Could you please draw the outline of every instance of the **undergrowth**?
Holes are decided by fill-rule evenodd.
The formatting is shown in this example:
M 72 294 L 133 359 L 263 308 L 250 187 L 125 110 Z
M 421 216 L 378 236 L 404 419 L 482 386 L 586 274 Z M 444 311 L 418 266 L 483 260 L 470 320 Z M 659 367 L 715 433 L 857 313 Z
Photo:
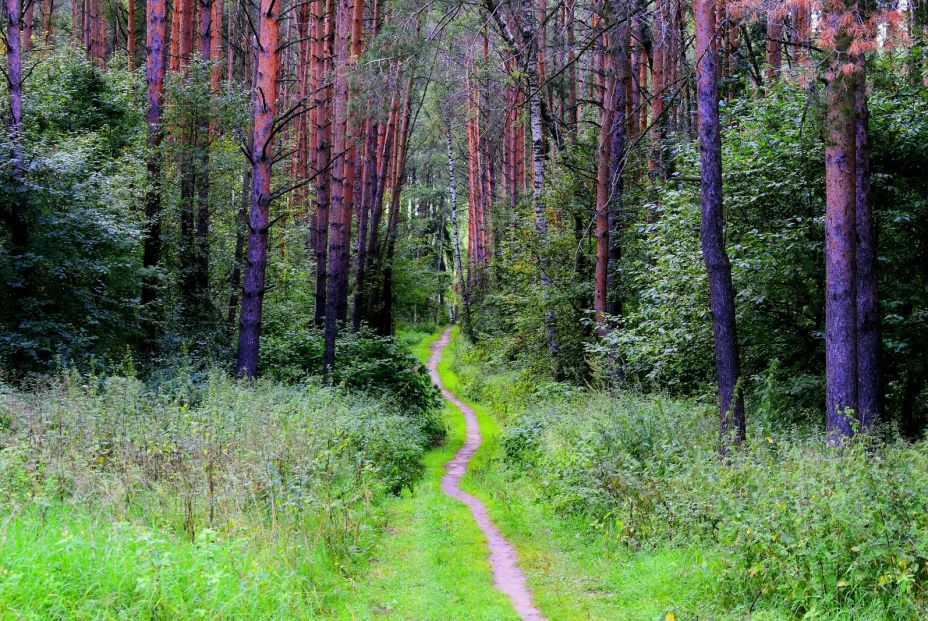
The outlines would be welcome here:
M 93 376 L 70 372 L 36 380 L 31 386 L 5 387 L 0 395 L 0 509 L 6 517 L 0 525 L 0 616 L 29 618 L 310 618 L 324 614 L 348 587 L 346 579 L 371 554 L 385 525 L 384 498 L 413 486 L 422 473 L 422 454 L 443 434 L 432 409 L 405 408 L 394 400 L 306 383 L 286 385 L 265 380 L 247 386 L 216 371 L 197 381 L 184 373 L 153 387 L 131 376 Z
M 502 421 L 500 465 L 510 480 L 534 488 L 537 498 L 563 520 L 562 525 L 623 545 L 631 552 L 648 553 L 667 548 L 700 548 L 719 561 L 711 565 L 712 598 L 704 602 L 702 614 L 741 617 L 762 610 L 793 618 L 911 619 L 924 617 L 928 599 L 928 455 L 926 443 L 911 444 L 895 439 L 862 438 L 835 449 L 822 436 L 754 421 L 747 444 L 723 461 L 717 451 L 717 415 L 713 404 L 626 393 L 617 394 L 533 383 L 531 372 L 493 359 L 487 350 L 461 345 L 455 365 L 465 395 L 494 409 Z

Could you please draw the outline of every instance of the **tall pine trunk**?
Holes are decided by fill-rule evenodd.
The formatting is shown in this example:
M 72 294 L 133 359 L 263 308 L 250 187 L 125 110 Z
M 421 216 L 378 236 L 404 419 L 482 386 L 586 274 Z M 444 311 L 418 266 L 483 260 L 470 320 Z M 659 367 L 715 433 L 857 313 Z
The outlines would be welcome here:
M 611 139 L 612 130 L 615 119 L 612 102 L 613 92 L 613 55 L 606 53 L 608 25 L 596 29 L 598 39 L 595 45 L 595 64 L 601 68 L 602 75 L 597 76 L 604 88 L 598 89 L 601 94 L 600 129 L 598 140 L 597 184 L 595 224 L 596 240 L 596 260 L 594 274 L 594 302 L 595 318 L 601 334 L 605 334 L 606 326 L 607 286 L 607 274 L 609 270 L 609 208 L 611 184 L 609 184 Z
M 332 0 L 315 0 L 313 7 L 314 44 L 317 51 L 313 54 L 313 70 L 317 87 L 314 104 L 316 123 L 314 129 L 316 136 L 316 151 L 313 159 L 316 196 L 316 210 L 313 221 L 314 229 L 314 249 L 316 264 L 316 284 L 314 324 L 318 327 L 323 327 L 326 312 L 328 233 L 329 221 L 331 138 L 332 125 L 329 112 L 332 93 L 332 85 L 326 82 L 331 64 L 331 40 L 334 26 L 333 5 Z
M 252 168 L 252 186 L 251 207 L 248 220 L 248 236 L 238 349 L 237 372 L 240 377 L 255 378 L 258 372 L 259 348 L 268 251 L 269 210 L 271 195 L 272 135 L 275 119 L 278 90 L 278 75 L 280 66 L 279 45 L 279 26 L 280 4 L 279 0 L 261 0 L 259 23 L 257 74 L 255 95 L 253 146 L 251 154 Z
M 725 247 L 722 196 L 722 171 L 717 68 L 717 51 L 713 41 L 715 30 L 715 0 L 695 0 L 694 15 L 696 42 L 698 126 L 700 145 L 702 217 L 700 227 L 703 257 L 708 273 L 715 342 L 715 355 L 719 389 L 721 451 L 726 451 L 730 443 L 740 444 L 745 438 L 745 417 L 742 390 L 739 384 L 740 369 L 731 268 Z
M 347 150 L 346 129 L 348 110 L 348 86 L 346 73 L 349 49 L 351 0 L 339 0 L 336 21 L 336 37 L 334 67 L 334 95 L 332 121 L 332 149 L 333 161 L 331 183 L 331 204 L 329 216 L 325 319 L 324 337 L 325 341 L 323 361 L 325 378 L 330 378 L 335 364 L 336 339 L 339 328 L 339 301 L 343 271 L 344 246 L 350 234 L 351 218 L 351 207 L 346 202 L 346 154 Z
M 855 91 L 852 79 L 836 69 L 826 85 L 826 147 L 825 151 L 826 201 L 825 225 L 826 247 L 826 428 L 833 442 L 853 433 L 852 414 L 857 412 L 857 364 L 855 244 L 856 226 L 856 212 Z
M 625 0 L 611 0 L 612 13 L 617 23 L 613 46 L 614 62 L 614 75 L 611 102 L 613 120 L 610 135 L 610 153 L 608 179 L 609 185 L 608 217 L 609 237 L 608 253 L 609 265 L 606 276 L 606 313 L 617 317 L 622 311 L 622 301 L 619 289 L 619 266 L 622 248 L 621 243 L 623 195 L 624 190 L 623 179 L 627 134 L 630 123 L 629 105 L 630 81 L 629 42 L 630 30 Z

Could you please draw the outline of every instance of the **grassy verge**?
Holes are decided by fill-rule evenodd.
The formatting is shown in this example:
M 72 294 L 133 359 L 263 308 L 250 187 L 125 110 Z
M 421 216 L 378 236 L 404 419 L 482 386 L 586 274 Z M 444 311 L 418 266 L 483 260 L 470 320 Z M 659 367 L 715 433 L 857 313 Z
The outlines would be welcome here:
M 499 456 L 499 424 L 481 404 L 468 401 L 478 416 L 484 443 L 472 461 L 462 486 L 485 502 L 495 523 L 519 551 L 521 564 L 539 607 L 550 620 L 623 620 L 685 619 L 694 617 L 697 604 L 712 598 L 711 582 L 707 579 L 714 559 L 697 550 L 666 548 L 637 555 L 609 538 L 590 531 L 588 526 L 561 519 L 542 503 L 536 502 L 536 491 L 526 479 L 514 480 L 507 475 Z M 446 387 L 460 396 L 463 392 L 459 378 L 453 370 L 459 348 L 454 338 L 438 368 Z

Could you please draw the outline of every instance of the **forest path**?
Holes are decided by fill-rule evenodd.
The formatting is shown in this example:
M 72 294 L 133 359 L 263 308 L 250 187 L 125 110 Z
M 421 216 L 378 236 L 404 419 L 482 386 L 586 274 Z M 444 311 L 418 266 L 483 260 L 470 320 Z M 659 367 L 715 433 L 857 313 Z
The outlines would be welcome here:
M 428 366 L 433 381 L 439 388 L 443 396 L 460 411 L 464 419 L 466 432 L 464 444 L 446 465 L 440 488 L 445 494 L 466 504 L 469 508 L 479 528 L 486 538 L 489 551 L 489 559 L 494 577 L 494 586 L 509 598 L 523 621 L 541 621 L 545 619 L 533 603 L 525 576 L 519 567 L 517 551 L 503 536 L 491 519 L 484 503 L 461 489 L 460 482 L 467 472 L 469 462 L 481 445 L 482 439 L 476 414 L 473 409 L 466 405 L 445 387 L 438 372 L 438 367 L 444 349 L 450 341 L 452 330 L 449 326 L 431 347 L 432 354 Z

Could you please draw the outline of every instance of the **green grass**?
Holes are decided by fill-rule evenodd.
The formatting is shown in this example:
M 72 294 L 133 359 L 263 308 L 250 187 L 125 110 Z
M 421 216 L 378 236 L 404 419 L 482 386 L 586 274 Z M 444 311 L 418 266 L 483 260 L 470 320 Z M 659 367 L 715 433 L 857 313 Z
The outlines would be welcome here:
M 222 535 L 203 530 L 194 543 L 135 523 L 96 518 L 78 508 L 61 504 L 11 517 L 6 523 L 0 541 L 0 619 L 253 619 L 318 618 L 317 612 L 332 606 L 343 597 L 346 586 L 342 571 L 312 536 L 312 530 L 294 530 L 275 540 L 246 529 Z
M 356 584 L 353 599 L 338 610 L 341 618 L 376 619 L 505 621 L 518 618 L 507 599 L 494 588 L 485 540 L 465 505 L 444 495 L 439 487 L 445 464 L 463 444 L 464 424 L 459 412 L 449 405 L 443 412 L 449 431 L 446 444 L 429 452 L 425 457 L 426 474 L 412 494 L 407 493 L 389 503 L 387 510 L 390 529 L 368 571 Z M 405 332 L 400 337 L 420 360 L 426 362 L 430 354 L 429 348 L 441 333 L 413 339 Z
M 663 549 L 636 554 L 590 530 L 587 525 L 563 520 L 544 504 L 536 501 L 536 490 L 524 479 L 515 482 L 507 476 L 499 456 L 499 423 L 483 406 L 461 398 L 473 407 L 477 415 L 484 441 L 462 483 L 463 487 L 484 501 L 498 527 L 519 552 L 521 564 L 540 610 L 551 620 L 655 620 L 672 613 L 678 619 L 692 618 L 696 605 L 712 597 L 709 577 L 713 560 L 697 550 Z M 457 353 L 457 329 L 439 367 L 443 383 L 460 397 L 463 392 L 459 377 L 453 371 Z

